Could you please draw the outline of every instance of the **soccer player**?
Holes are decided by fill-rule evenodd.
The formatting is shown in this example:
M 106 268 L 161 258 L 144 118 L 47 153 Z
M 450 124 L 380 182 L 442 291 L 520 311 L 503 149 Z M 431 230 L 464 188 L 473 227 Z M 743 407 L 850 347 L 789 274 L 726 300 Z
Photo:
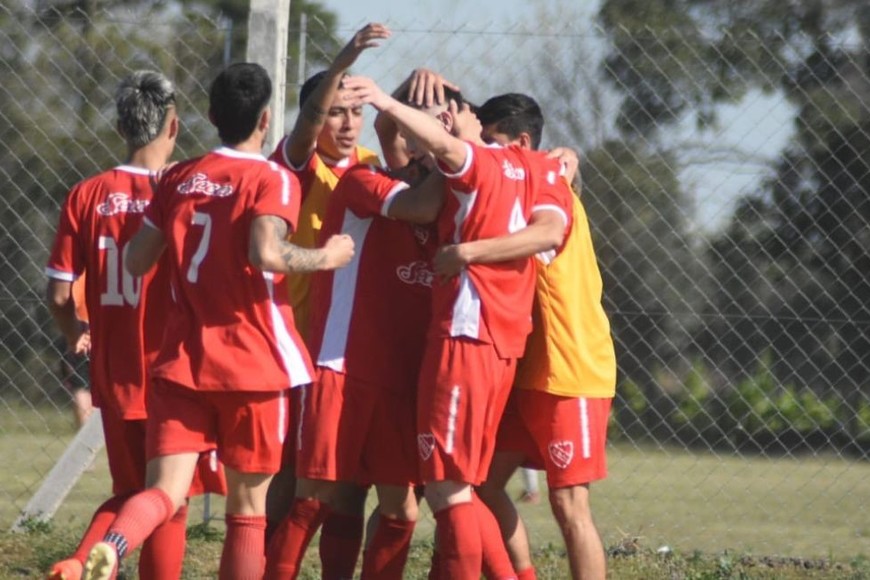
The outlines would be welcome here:
M 552 247 L 552 240 L 564 228 L 564 242 L 555 253 L 539 254 L 534 315 L 535 325 L 518 368 L 515 386 L 498 434 L 495 457 L 480 495 L 496 514 L 519 578 L 535 578 L 525 528 L 504 488 L 508 480 L 520 464 L 546 470 L 551 508 L 563 534 L 573 579 L 604 579 L 606 571 L 605 555 L 589 506 L 590 483 L 606 477 L 606 431 L 616 378 L 615 354 L 609 323 L 601 303 L 602 286 L 585 209 L 577 196 L 571 195 L 567 212 L 564 207 L 538 205 L 528 228 L 512 236 L 443 248 L 435 262 L 439 275 L 453 275 L 469 264 L 529 255 Z M 484 139 L 504 145 L 515 144 L 528 148 L 538 149 L 544 120 L 540 108 L 531 97 L 514 93 L 492 98 L 479 109 Z
M 312 280 L 313 302 L 310 339 L 317 369 L 317 381 L 303 390 L 303 409 L 298 431 L 296 500 L 269 548 L 267 578 L 295 578 L 306 547 L 327 512 L 338 481 L 377 486 L 380 519 L 363 561 L 363 578 L 401 579 L 417 516 L 414 486 L 418 481 L 415 420 L 416 406 L 416 381 L 429 321 L 433 276 L 429 264 L 436 243 L 433 228 L 403 222 L 407 196 L 440 195 L 443 188 L 437 175 L 412 188 L 399 171 L 390 173 L 371 165 L 359 165 L 348 170 L 331 195 L 321 235 L 344 232 L 353 237 L 357 251 L 349 267 L 334 273 L 317 273 Z
M 534 290 L 534 270 L 528 258 L 491 264 L 472 265 L 448 283 L 434 286 L 432 320 L 420 373 L 417 413 L 418 429 L 417 444 L 426 499 L 435 514 L 440 573 L 443 578 L 477 578 L 481 571 L 483 526 L 487 517 L 475 505 L 473 490 L 486 477 L 494 448 L 496 430 L 531 323 L 531 307 Z M 383 92 L 372 80 L 354 76 L 344 80 L 344 87 L 353 93 L 356 102 L 369 103 L 398 123 L 412 151 L 424 150 L 434 155 L 440 172 L 444 173 L 447 190 L 444 206 L 436 215 L 439 242 L 458 242 L 505 235 L 526 225 L 534 199 L 555 180 L 559 165 L 515 147 L 490 148 L 458 138 L 451 132 L 471 114 L 452 98 L 447 105 L 426 113 L 403 104 Z
M 219 575 L 223 579 L 246 580 L 262 577 L 264 564 L 265 501 L 268 484 L 279 467 L 288 409 L 288 388 L 311 382 L 311 361 L 294 328 L 291 309 L 277 290 L 286 272 L 338 268 L 348 263 L 353 254 L 353 242 L 348 236 L 332 236 L 321 249 L 302 249 L 285 240 L 297 221 L 300 185 L 290 173 L 264 158 L 260 153 L 270 124 L 271 79 L 260 65 L 240 62 L 222 70 L 210 87 L 208 116 L 217 129 L 222 146 L 206 155 L 174 165 L 162 178 L 154 201 L 146 210 L 145 222 L 128 247 L 125 266 L 133 276 L 149 271 L 163 254 L 168 262 L 174 300 L 159 354 L 151 368 L 154 384 L 149 417 L 148 464 L 149 488 L 126 502 L 101 543 L 92 548 L 86 567 L 86 578 L 111 578 L 121 558 L 176 512 L 192 474 L 198 452 L 216 445 L 227 475 L 226 534 Z
M 361 107 L 351 107 L 345 102 L 345 92 L 340 85 L 342 78 L 366 49 L 378 46 L 379 41 L 389 37 L 390 31 L 382 24 L 370 23 L 359 30 L 334 58 L 329 68 L 308 78 L 299 92 L 300 112 L 290 133 L 279 143 L 270 159 L 291 170 L 298 176 L 302 186 L 302 200 L 298 226 L 290 240 L 302 248 L 313 248 L 317 244 L 329 197 L 344 172 L 358 163 L 379 164 L 377 153 L 357 144 L 363 121 Z M 324 523 L 319 542 L 324 578 L 328 580 L 352 576 L 362 541 L 366 488 L 346 485 L 334 495 L 333 510 Z M 267 539 L 286 514 L 293 499 L 294 479 L 294 445 L 287 445 L 281 471 L 274 479 L 269 491 Z M 290 273 L 287 277 L 291 304 L 300 335 L 306 341 L 310 306 L 310 275 L 306 273 Z M 292 417 L 294 421 L 298 416 L 297 401 L 294 397 Z
M 174 149 L 179 127 L 173 84 L 161 73 L 142 70 L 125 77 L 116 90 L 117 129 L 128 147 L 125 163 L 78 183 L 65 199 L 48 266 L 47 304 L 67 342 L 70 352 L 79 355 L 89 354 L 93 403 L 101 410 L 113 495 L 97 510 L 75 553 L 50 567 L 48 578 L 71 580 L 80 579 L 87 554 L 104 535 L 124 500 L 145 487 L 146 448 L 146 367 L 156 356 L 170 299 L 167 272 L 163 267 L 139 278 L 125 272 L 121 263 L 132 237 L 142 223 L 143 212 L 153 199 L 153 175 L 167 163 Z M 179 576 L 184 555 L 187 507 L 180 501 L 178 510 L 173 512 L 144 545 L 139 564 L 141 578 L 167 578 Z M 189 491 L 225 492 L 221 476 L 202 465 L 203 485 Z M 90 326 L 86 326 L 75 312 L 86 305 Z M 72 294 L 84 282 L 82 299 L 75 300 Z

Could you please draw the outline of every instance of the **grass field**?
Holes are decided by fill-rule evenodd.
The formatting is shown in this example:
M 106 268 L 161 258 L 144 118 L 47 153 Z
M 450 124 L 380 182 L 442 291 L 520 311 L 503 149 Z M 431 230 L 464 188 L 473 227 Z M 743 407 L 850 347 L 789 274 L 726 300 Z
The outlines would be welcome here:
M 609 555 L 612 578 L 870 578 L 870 465 L 833 456 L 814 456 L 772 459 L 722 456 L 658 448 L 640 448 L 621 443 L 609 449 L 609 478 L 593 487 L 593 509 Z M 37 577 L 52 560 L 70 551 L 93 511 L 109 490 L 108 476 L 103 455 L 75 488 L 49 525 L 35 525 L 29 534 L 10 534 L 5 532 L 73 434 L 68 415 L 18 410 L 0 412 L 0 455 L 5 463 L 0 475 L 0 543 L 0 579 Z M 561 540 L 545 502 L 537 506 L 522 505 L 520 509 L 530 531 L 541 578 L 564 578 L 567 572 Z M 201 524 L 192 529 L 185 578 L 214 578 L 222 534 L 220 518 L 203 527 L 203 505 L 200 499 L 191 506 L 191 524 Z M 433 529 L 430 515 L 419 523 L 407 578 L 425 577 Z M 215 497 L 211 514 L 222 515 L 222 501 Z M 317 577 L 316 558 L 310 554 L 310 578 Z M 520 493 L 516 480 L 511 493 Z

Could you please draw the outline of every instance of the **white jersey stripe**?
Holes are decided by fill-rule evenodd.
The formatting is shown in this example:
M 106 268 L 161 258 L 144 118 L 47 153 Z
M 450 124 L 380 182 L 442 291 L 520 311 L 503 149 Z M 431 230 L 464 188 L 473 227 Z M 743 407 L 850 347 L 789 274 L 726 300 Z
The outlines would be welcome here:
M 270 300 L 269 306 L 273 330 L 280 355 L 284 366 L 285 372 L 289 375 L 290 387 L 295 387 L 313 382 L 305 365 L 304 358 L 297 345 L 291 336 L 279 311 L 274 301 L 274 279 L 272 274 L 268 272 L 263 273 L 269 294 Z
M 481 301 L 477 290 L 467 271 L 463 270 L 460 274 L 460 283 L 458 295 L 454 303 L 450 332 L 451 337 L 464 336 L 472 338 L 479 338 L 481 314 Z
M 45 273 L 47 277 L 58 280 L 68 282 L 73 282 L 78 278 L 75 274 L 71 272 L 65 272 L 53 268 L 47 267 L 45 269 Z
M 591 449 L 590 432 L 588 410 L 588 402 L 585 397 L 581 397 L 577 400 L 579 401 L 580 425 L 581 451 L 583 459 L 589 459 L 591 456 Z
M 446 438 L 445 445 L 445 452 L 448 454 L 452 454 L 455 444 L 456 425 L 458 413 L 460 394 L 461 396 L 461 388 L 459 385 L 455 385 L 451 391 L 451 395 Z
M 280 403 L 279 405 L 278 428 L 278 440 L 283 444 L 286 438 L 287 432 L 287 412 L 288 406 L 285 400 L 287 393 L 286 389 L 279 392 L 279 399 Z
M 343 373 L 349 329 L 359 273 L 360 260 L 363 253 L 362 247 L 373 218 L 361 219 L 349 210 L 345 210 L 341 231 L 352 238 L 356 249 L 352 260 L 346 267 L 336 270 L 333 274 L 333 280 L 329 310 L 327 316 L 321 346 L 316 364 Z

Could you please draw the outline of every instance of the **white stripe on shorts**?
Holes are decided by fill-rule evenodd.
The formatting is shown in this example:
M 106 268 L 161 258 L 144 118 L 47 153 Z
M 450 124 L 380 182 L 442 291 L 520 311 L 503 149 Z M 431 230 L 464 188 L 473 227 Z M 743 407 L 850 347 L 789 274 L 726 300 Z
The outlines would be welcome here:
M 282 390 L 279 395 L 279 406 L 278 429 L 278 441 L 283 444 L 287 435 L 287 407 L 285 399 L 287 396 L 287 390 Z
M 580 397 L 579 400 L 580 424 L 580 430 L 582 454 L 583 459 L 589 459 L 591 456 L 591 446 L 587 399 L 584 397 Z
M 461 389 L 459 385 L 455 385 L 451 391 L 451 395 L 448 422 L 448 428 L 445 446 L 445 452 L 451 455 L 454 448 L 454 444 L 458 411 L 459 398 L 461 393 Z
M 311 387 L 309 386 L 303 386 L 300 392 L 300 399 L 298 420 L 297 433 L 297 450 L 302 450 L 302 440 L 303 422 L 304 410 L 306 402 L 307 389 Z

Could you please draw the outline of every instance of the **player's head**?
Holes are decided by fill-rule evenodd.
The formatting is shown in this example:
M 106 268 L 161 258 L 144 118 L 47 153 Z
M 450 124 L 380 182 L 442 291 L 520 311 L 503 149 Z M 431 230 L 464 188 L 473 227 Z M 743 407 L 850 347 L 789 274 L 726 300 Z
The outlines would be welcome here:
M 144 147 L 154 141 L 163 133 L 174 142 L 177 131 L 177 120 L 175 108 L 175 90 L 172 82 L 161 73 L 148 70 L 138 70 L 123 78 L 114 94 L 117 113 L 117 129 L 131 148 L 136 149 Z M 170 131 L 170 125 L 174 125 L 174 129 Z
M 352 155 L 357 144 L 363 121 L 362 106 L 349 107 L 345 100 L 345 90 L 340 86 L 332 101 L 326 110 L 325 123 L 318 136 L 317 143 L 317 149 L 319 153 L 333 159 L 342 159 Z M 327 77 L 327 71 L 321 71 L 307 79 L 300 90 L 299 97 L 299 105 L 301 110 L 319 84 Z
M 435 118 L 441 123 L 445 130 L 455 135 L 455 119 L 450 110 L 450 101 L 456 102 L 457 110 L 462 110 L 464 105 L 469 104 L 460 91 L 444 86 L 444 102 L 435 104 L 431 106 L 419 106 L 411 102 L 409 93 L 397 95 L 399 100 L 426 113 Z M 414 139 L 407 135 L 404 135 L 408 155 L 412 158 L 422 162 L 428 168 L 434 168 L 434 157 L 429 153 L 421 149 L 417 144 Z
M 221 141 L 229 146 L 243 142 L 252 136 L 255 131 L 260 131 L 265 136 L 269 120 L 269 103 L 272 93 L 272 84 L 268 74 L 263 67 L 255 63 L 236 63 L 223 70 L 212 83 L 209 95 L 209 118 L 217 129 Z
M 482 138 L 489 143 L 495 142 L 502 145 L 516 144 L 522 147 L 537 150 L 540 145 L 544 123 L 542 111 L 538 104 L 532 97 L 518 93 L 508 93 L 491 98 L 478 108 L 477 114 L 483 128 Z

